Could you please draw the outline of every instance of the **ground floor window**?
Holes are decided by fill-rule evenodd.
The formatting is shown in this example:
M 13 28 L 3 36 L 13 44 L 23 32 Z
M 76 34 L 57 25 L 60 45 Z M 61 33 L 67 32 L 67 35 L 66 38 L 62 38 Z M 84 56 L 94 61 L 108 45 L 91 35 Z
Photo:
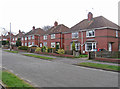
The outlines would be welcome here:
M 27 43 L 25 43 L 25 46 L 27 46 Z
M 42 43 L 40 43 L 40 47 L 42 47 Z
M 47 46 L 47 42 L 44 42 L 43 44 L 46 48 Z
M 23 47 L 23 42 L 22 45 Z
M 80 50 L 80 43 L 75 43 L 75 49 L 76 51 Z M 72 51 L 72 46 L 73 42 L 71 44 L 71 49 Z
M 34 45 L 34 42 L 32 42 L 32 45 Z
M 28 46 L 31 45 L 31 41 L 30 43 L 29 41 Z
M 51 42 L 51 48 L 55 48 L 55 42 Z
M 87 42 L 85 45 L 85 51 L 95 51 L 96 49 L 96 43 L 94 42 Z

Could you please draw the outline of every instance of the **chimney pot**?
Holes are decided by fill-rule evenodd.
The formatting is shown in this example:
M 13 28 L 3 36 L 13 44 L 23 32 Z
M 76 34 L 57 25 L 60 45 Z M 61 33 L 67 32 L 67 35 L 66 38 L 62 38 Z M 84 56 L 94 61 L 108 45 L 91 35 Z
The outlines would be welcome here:
M 19 33 L 21 33 L 21 30 L 19 30 Z
M 33 30 L 35 30 L 35 26 L 33 26 Z
M 56 22 L 55 20 L 54 26 L 57 26 L 58 24 L 57 20 Z
M 93 15 L 90 11 L 88 14 L 88 21 L 91 21 L 93 17 Z

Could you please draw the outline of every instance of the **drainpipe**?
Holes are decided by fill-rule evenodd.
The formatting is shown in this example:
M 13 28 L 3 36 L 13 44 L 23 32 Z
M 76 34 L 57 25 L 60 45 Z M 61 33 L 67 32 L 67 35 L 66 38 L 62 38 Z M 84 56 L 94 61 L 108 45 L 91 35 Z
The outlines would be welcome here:
M 62 31 L 61 33 L 61 49 L 62 47 Z
M 83 53 L 83 32 L 81 30 L 81 53 Z

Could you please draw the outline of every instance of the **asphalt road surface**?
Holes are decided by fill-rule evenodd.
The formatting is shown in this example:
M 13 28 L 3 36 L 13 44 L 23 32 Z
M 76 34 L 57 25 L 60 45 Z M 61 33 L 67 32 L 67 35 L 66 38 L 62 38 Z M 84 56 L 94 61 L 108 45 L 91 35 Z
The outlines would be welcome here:
M 39 59 L 37 58 L 29 57 L 18 54 L 6 52 L 2 52 L 2 66 L 12 71 L 19 76 L 30 81 L 37 87 L 118 87 L 118 73 L 116 72 L 105 71 L 97 69 L 88 68 L 82 67 L 77 66 L 63 63 L 59 62 L 56 62 Z

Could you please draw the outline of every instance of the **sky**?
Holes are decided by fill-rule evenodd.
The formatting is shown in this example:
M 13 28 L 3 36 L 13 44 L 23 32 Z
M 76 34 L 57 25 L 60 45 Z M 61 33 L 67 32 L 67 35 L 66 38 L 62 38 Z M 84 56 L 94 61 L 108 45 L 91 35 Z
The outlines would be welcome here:
M 53 26 L 55 21 L 59 22 L 57 23 L 59 24 L 63 24 L 69 27 L 69 28 L 73 26 L 84 19 L 87 19 L 87 16 L 88 12 L 92 12 L 93 13 L 93 17 L 101 16 L 101 15 L 113 22 L 117 24 L 118 24 L 118 4 L 119 0 L 0 0 L 0 12 L 1 10 L 0 17 L 0 31 L 2 27 L 9 31 L 10 29 L 10 22 L 11 24 L 11 28 L 12 32 L 17 33 L 18 33 L 19 30 L 26 32 L 30 31 L 34 25 L 37 28 L 41 28 L 44 26 L 48 25 Z

